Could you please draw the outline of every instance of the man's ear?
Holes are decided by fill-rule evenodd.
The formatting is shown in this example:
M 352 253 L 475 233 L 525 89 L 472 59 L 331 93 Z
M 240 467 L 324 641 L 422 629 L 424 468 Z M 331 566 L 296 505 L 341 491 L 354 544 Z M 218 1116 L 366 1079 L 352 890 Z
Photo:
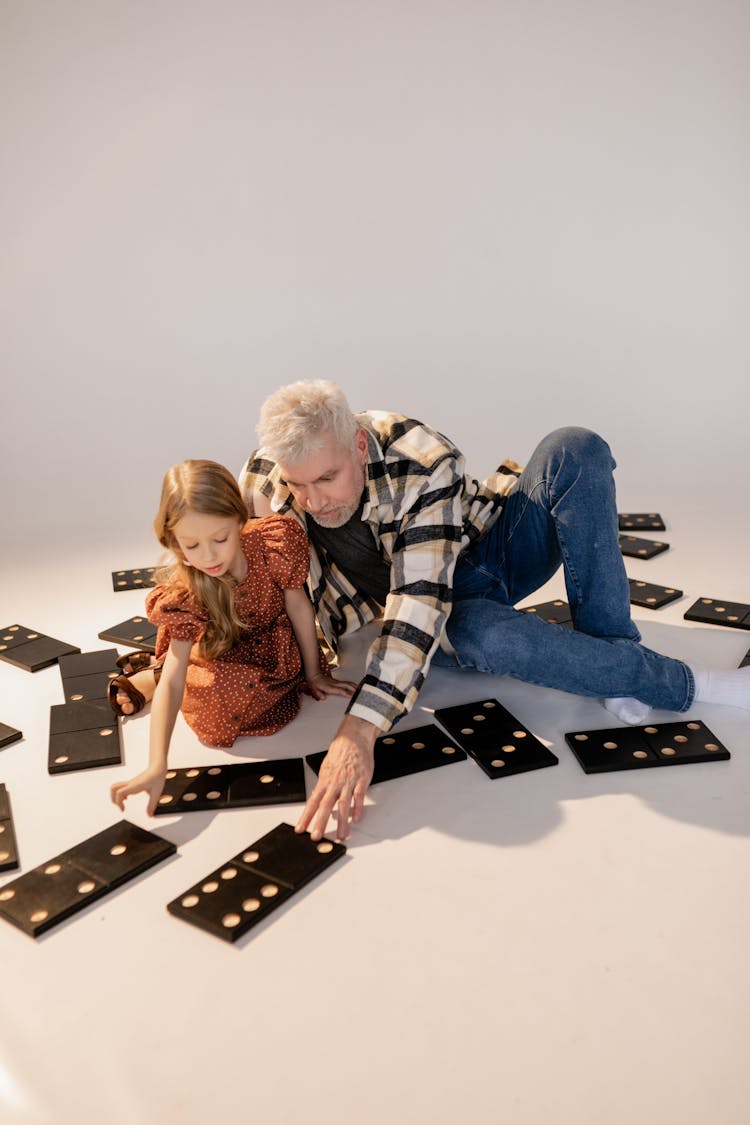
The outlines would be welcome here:
M 368 450 L 368 441 L 366 432 L 361 426 L 357 431 L 355 441 L 356 448 L 361 460 L 362 465 L 366 462 Z

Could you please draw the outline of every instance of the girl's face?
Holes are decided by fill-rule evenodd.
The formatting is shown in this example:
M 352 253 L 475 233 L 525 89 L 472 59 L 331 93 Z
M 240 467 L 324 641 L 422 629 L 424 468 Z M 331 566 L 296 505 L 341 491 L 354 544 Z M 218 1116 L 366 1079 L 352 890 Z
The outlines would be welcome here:
M 173 534 L 184 558 L 191 566 L 213 577 L 218 577 L 228 574 L 240 582 L 245 576 L 247 566 L 240 538 L 240 533 L 243 525 L 231 516 L 211 515 L 189 510 L 174 526 Z

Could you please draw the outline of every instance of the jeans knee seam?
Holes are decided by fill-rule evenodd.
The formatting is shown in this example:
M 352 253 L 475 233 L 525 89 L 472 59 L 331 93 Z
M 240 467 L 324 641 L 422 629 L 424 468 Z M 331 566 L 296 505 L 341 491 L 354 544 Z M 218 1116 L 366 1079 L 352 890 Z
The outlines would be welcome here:
M 569 576 L 574 587 L 579 605 L 583 600 L 583 592 L 577 574 L 570 561 L 569 554 L 563 537 L 556 522 L 555 527 L 561 554 L 564 561 L 564 569 L 567 576 Z
M 510 543 L 521 523 L 531 501 L 531 499 L 536 490 L 547 483 L 546 478 L 543 477 L 536 481 L 528 490 L 525 497 L 525 502 L 521 511 L 517 513 L 514 525 L 510 530 L 507 536 L 507 542 Z
M 482 576 L 485 580 L 489 580 L 492 584 L 498 587 L 502 587 L 502 581 L 498 578 L 496 573 L 480 563 L 472 559 L 466 558 L 465 565 L 470 567 L 473 571 Z M 460 596 L 456 600 L 458 601 L 462 600 Z

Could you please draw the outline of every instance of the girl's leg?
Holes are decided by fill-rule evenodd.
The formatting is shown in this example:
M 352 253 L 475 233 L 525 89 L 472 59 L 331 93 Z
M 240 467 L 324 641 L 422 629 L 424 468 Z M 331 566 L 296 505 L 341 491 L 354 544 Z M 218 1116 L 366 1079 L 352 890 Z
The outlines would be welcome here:
M 161 670 L 162 662 L 157 662 L 154 656 L 152 667 L 127 675 L 127 679 L 144 697 L 147 704 L 153 697 L 158 679 L 156 673 L 156 668 Z M 132 701 L 124 691 L 118 690 L 116 697 L 116 702 L 123 716 L 131 715 L 136 709 Z

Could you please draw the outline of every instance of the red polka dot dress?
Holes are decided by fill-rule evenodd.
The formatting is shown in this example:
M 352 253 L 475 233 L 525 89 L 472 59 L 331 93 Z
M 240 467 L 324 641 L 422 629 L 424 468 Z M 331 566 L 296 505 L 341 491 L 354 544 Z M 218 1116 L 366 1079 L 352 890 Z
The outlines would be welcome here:
M 193 641 L 181 710 L 186 721 L 202 742 L 215 747 L 230 748 L 239 735 L 271 735 L 292 720 L 299 710 L 299 693 L 304 681 L 302 659 L 293 629 L 285 610 L 284 590 L 303 586 L 309 567 L 308 538 L 294 518 L 275 515 L 248 521 L 240 536 L 248 564 L 247 574 L 234 590 L 236 610 L 247 629 L 237 643 L 222 655 L 209 660 L 199 654 L 197 643 L 205 631 L 209 617 L 193 595 L 183 588 L 159 585 L 146 597 L 147 619 L 157 626 L 156 658 L 165 658 L 171 639 Z M 321 652 L 321 669 L 327 668 Z

